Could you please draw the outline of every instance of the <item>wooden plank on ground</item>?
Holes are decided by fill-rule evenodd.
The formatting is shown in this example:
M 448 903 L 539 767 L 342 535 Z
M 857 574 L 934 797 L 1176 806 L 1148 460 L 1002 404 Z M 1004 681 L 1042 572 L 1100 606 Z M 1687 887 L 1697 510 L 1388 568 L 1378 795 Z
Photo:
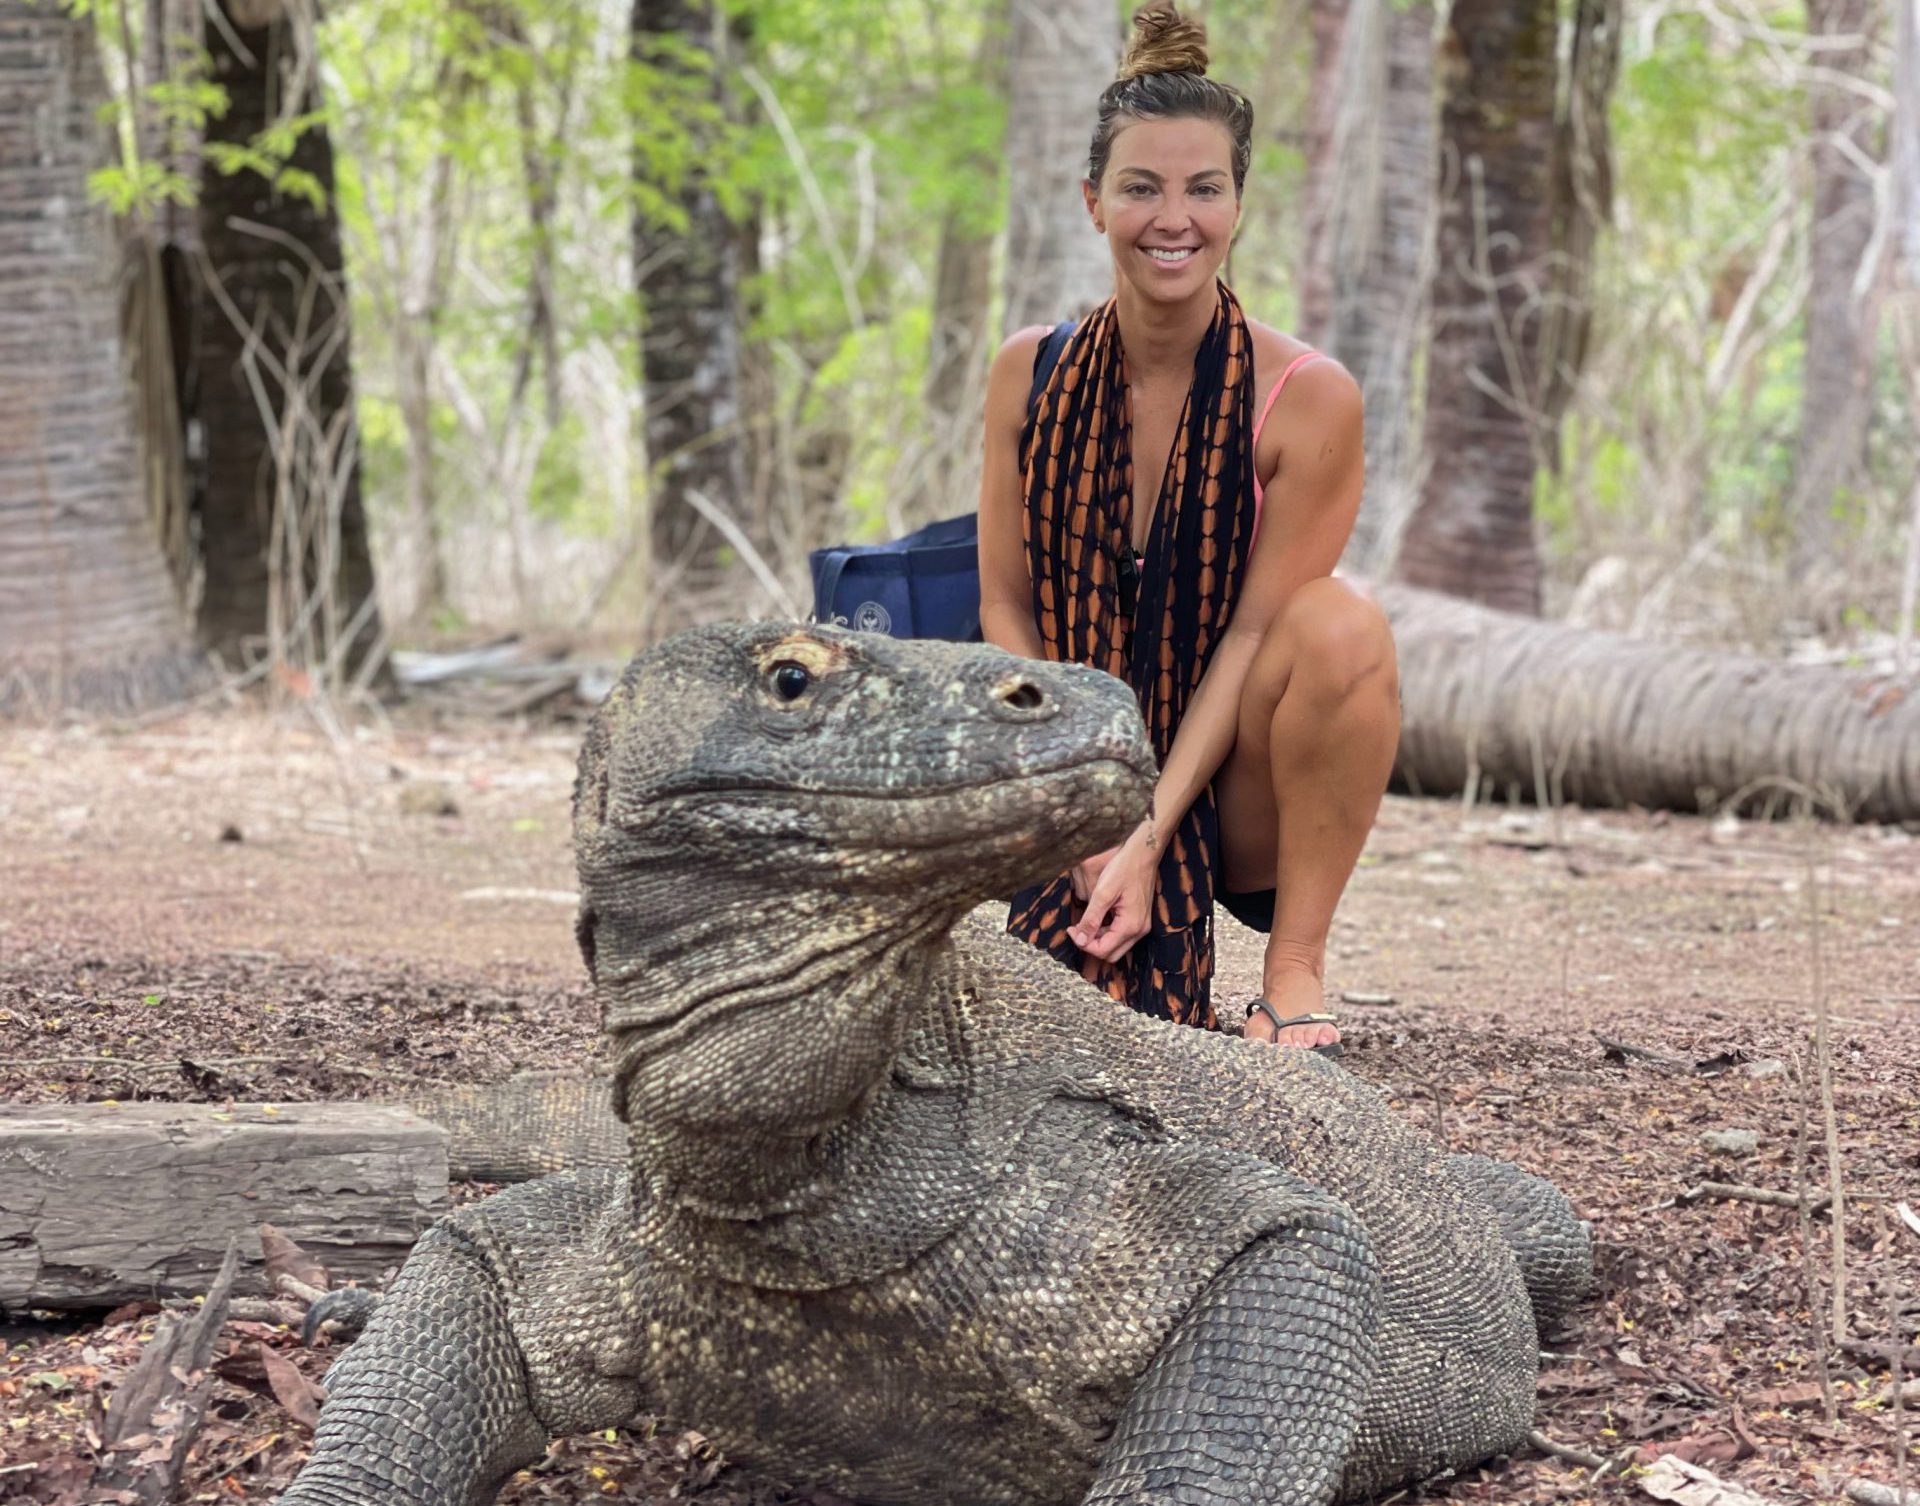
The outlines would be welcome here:
M 0 1107 L 0 1310 L 108 1307 L 139 1298 L 204 1293 L 213 1281 L 231 1238 L 238 1240 L 243 1262 L 236 1291 L 264 1292 L 257 1225 L 270 1222 L 304 1246 L 341 1279 L 371 1280 L 400 1260 L 426 1226 L 448 1209 L 446 1131 L 402 1108 L 358 1102 L 234 1106 L 134 1103 Z

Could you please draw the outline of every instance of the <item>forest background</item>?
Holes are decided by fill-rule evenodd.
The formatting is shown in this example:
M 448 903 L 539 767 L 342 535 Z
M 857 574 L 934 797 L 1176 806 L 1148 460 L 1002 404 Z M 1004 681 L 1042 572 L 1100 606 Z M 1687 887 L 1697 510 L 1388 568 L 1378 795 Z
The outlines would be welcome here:
M 1111 271 L 1076 192 L 1096 97 L 1118 60 L 1125 14 L 1110 0 L 460 0 L 89 0 L 2 0 L 0 22 L 23 115 L 62 121 L 61 143 L 15 183 L 41 222 L 37 272 L 58 219 L 68 287 L 9 311 L 4 468 L 39 477 L 9 508 L 12 582 L 69 582 L 17 608 L 14 648 L 57 637 L 69 673 L 196 632 L 233 667 L 270 662 L 361 684 L 380 671 L 376 646 L 516 626 L 601 632 L 627 645 L 704 616 L 808 610 L 807 549 L 888 535 L 974 505 L 984 367 L 1005 331 L 1070 315 L 1105 294 Z M 1250 310 L 1345 359 L 1368 394 L 1369 492 L 1347 565 L 1503 607 L 1663 638 L 1906 664 L 1920 567 L 1920 79 L 1913 0 L 1207 0 L 1215 75 L 1242 84 L 1258 107 L 1255 159 L 1229 274 Z M 101 374 L 117 356 L 137 377 L 124 401 Z M 82 506 L 50 510 L 67 472 Z

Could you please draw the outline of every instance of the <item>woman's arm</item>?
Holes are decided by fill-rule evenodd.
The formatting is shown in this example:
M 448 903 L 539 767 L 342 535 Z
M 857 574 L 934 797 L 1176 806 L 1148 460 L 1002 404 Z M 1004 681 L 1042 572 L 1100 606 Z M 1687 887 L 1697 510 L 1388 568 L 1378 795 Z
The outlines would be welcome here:
M 1256 465 L 1266 477 L 1261 525 L 1234 614 L 1189 704 L 1155 788 L 1152 815 L 1102 869 L 1073 940 L 1087 953 L 1110 960 L 1124 954 L 1146 931 L 1160 840 L 1175 827 L 1233 750 L 1245 680 L 1264 640 L 1294 592 L 1305 582 L 1330 575 L 1352 530 L 1364 486 L 1363 403 L 1356 382 L 1337 361 L 1323 360 L 1301 367 L 1263 431 Z
M 984 461 L 978 518 L 981 589 L 980 621 L 985 641 L 1026 657 L 1044 658 L 1044 650 L 1033 612 L 1032 588 L 1025 552 L 1019 447 L 1038 349 L 1049 327 L 1035 326 L 1018 331 L 1004 342 L 992 363 L 985 403 Z

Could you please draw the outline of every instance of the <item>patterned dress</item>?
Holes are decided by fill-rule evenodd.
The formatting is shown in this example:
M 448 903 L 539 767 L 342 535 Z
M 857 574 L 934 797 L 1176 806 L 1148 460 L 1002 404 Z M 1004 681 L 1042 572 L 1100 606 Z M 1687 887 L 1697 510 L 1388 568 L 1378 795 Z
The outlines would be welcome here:
M 1047 659 L 1102 667 L 1134 689 L 1157 757 L 1164 764 L 1188 704 L 1229 621 L 1245 572 L 1258 517 L 1253 459 L 1254 358 L 1251 334 L 1237 300 L 1222 283 L 1215 316 L 1196 354 L 1194 375 L 1155 508 L 1143 560 L 1132 556 L 1134 477 L 1127 370 L 1113 301 L 1080 324 L 1031 407 L 1021 448 L 1025 538 L 1036 620 Z M 1015 895 L 1007 928 L 1102 986 L 1113 998 L 1149 1015 L 1208 1029 L 1218 1028 L 1210 994 L 1213 959 L 1211 919 L 1219 837 L 1216 799 L 1209 785 L 1163 845 L 1149 934 L 1113 964 L 1085 955 L 1066 935 L 1079 907 L 1066 874 Z

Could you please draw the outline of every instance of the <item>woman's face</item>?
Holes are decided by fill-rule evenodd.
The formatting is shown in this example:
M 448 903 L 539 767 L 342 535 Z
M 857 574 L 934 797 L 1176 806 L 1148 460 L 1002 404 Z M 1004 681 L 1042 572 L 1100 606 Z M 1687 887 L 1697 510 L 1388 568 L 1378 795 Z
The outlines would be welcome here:
M 1107 168 L 1099 188 L 1083 183 L 1083 193 L 1095 226 L 1108 240 L 1120 281 L 1157 301 L 1179 301 L 1210 289 L 1227 255 L 1240 210 L 1232 175 L 1232 141 L 1226 127 L 1212 121 L 1188 118 L 1139 120 L 1124 126 L 1113 137 Z

